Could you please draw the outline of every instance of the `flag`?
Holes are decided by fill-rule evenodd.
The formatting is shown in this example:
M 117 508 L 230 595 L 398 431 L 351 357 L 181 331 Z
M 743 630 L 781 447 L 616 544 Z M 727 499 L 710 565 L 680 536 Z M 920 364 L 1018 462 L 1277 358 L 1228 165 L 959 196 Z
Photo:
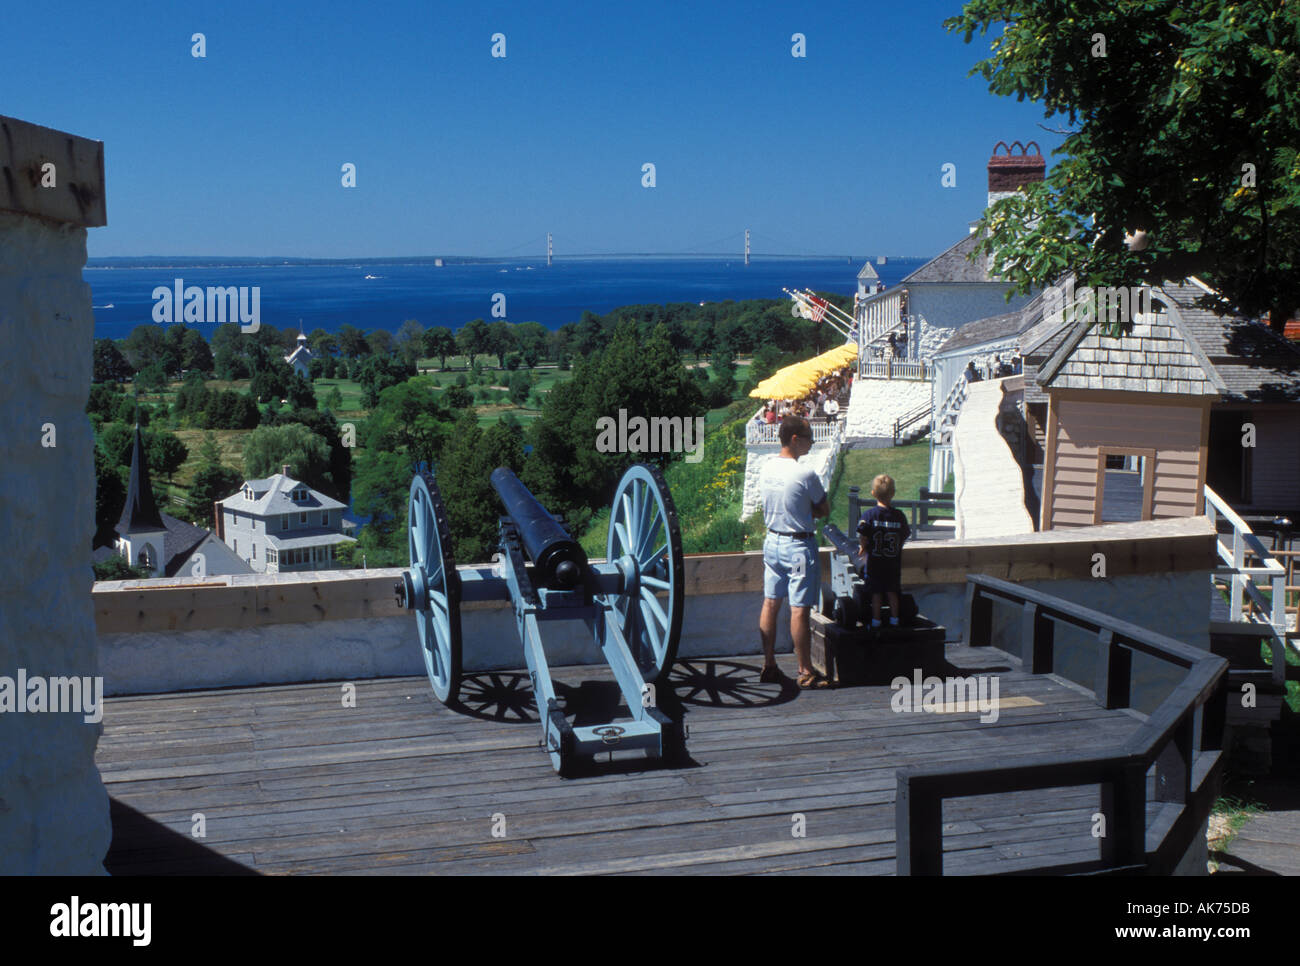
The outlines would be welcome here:
M 812 316 L 812 321 L 819 323 L 824 319 L 829 304 L 829 302 L 814 295 L 808 297 L 815 307 Z

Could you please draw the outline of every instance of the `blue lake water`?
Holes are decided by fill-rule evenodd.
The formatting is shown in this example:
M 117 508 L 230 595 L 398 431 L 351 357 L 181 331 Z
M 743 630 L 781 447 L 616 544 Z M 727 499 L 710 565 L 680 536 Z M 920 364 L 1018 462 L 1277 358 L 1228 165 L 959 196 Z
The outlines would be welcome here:
M 809 288 L 852 296 L 865 256 L 818 258 L 754 258 L 748 267 L 741 258 L 617 258 L 557 259 L 549 269 L 542 259 L 445 265 L 373 260 L 324 265 L 250 264 L 227 265 L 191 260 L 170 267 L 164 258 L 137 265 L 131 260 L 91 260 L 83 276 L 92 287 L 96 338 L 125 338 L 136 325 L 152 322 L 153 290 L 182 278 L 187 286 L 257 286 L 260 290 L 260 321 L 267 325 L 296 328 L 300 319 L 307 332 L 319 327 L 331 332 L 348 323 L 364 330 L 379 328 L 396 331 L 405 319 L 458 328 L 475 317 L 491 321 L 494 293 L 505 294 L 508 322 L 536 321 L 551 329 L 579 320 L 584 309 L 602 314 L 620 306 L 635 304 L 783 298 L 782 288 Z M 875 269 L 887 285 L 895 284 L 925 260 L 892 258 Z M 209 337 L 216 324 L 193 326 Z

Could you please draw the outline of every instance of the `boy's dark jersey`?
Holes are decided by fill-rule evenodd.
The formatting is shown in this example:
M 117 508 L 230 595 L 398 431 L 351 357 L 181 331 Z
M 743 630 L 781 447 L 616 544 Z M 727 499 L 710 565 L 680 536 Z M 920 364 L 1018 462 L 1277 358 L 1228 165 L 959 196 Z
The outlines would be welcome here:
M 905 542 L 910 536 L 910 529 L 905 515 L 896 508 L 876 505 L 867 509 L 862 515 L 856 530 L 866 545 L 865 575 L 871 584 L 882 584 L 881 589 L 897 589 L 901 572 L 901 551 Z

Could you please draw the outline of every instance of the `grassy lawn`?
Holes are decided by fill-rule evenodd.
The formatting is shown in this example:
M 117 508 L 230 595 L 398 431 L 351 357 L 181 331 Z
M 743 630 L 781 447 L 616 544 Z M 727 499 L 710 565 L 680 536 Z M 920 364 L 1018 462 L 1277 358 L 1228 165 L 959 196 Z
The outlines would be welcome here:
M 876 475 L 887 472 L 895 481 L 897 500 L 918 500 L 920 488 L 929 484 L 929 438 L 923 438 L 911 444 L 878 449 L 859 449 L 843 452 L 841 458 L 843 469 L 830 495 L 831 521 L 843 529 L 848 520 L 849 486 L 858 485 L 863 500 L 870 500 L 870 485 Z

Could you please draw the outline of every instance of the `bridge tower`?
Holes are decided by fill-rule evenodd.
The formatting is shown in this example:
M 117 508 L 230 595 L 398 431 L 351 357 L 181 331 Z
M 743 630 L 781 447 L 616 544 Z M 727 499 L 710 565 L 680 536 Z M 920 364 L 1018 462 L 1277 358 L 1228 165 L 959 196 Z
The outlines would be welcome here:
M 750 263 L 750 229 L 745 229 L 745 244 L 744 263 L 747 267 Z
M 552 235 L 549 231 L 547 234 L 547 265 L 549 268 L 552 264 L 553 254 Z

